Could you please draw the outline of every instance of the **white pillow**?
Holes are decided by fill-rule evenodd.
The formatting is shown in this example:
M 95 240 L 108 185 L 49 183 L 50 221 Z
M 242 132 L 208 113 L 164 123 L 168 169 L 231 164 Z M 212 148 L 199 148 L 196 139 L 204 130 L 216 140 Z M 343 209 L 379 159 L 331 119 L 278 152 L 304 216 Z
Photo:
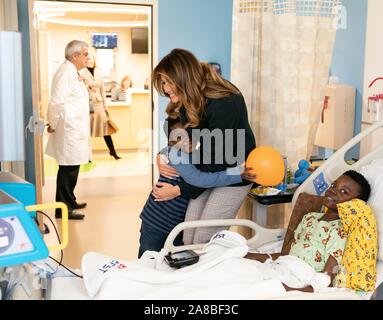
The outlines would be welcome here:
M 371 194 L 369 198 L 368 203 L 371 207 L 376 218 L 378 231 L 378 260 L 383 261 L 383 159 L 373 160 L 372 163 L 361 168 L 359 172 L 367 179 L 371 186 Z

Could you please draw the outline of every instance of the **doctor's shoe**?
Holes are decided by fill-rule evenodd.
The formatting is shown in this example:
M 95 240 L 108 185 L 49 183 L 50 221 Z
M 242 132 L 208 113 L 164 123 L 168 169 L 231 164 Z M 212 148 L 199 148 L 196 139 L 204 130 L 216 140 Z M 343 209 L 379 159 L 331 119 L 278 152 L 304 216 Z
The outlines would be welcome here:
M 72 207 L 70 208 L 75 209 L 82 209 L 86 207 L 87 205 L 87 203 L 85 202 L 83 203 L 77 203 Z
M 69 211 L 68 214 L 68 218 L 71 220 L 80 220 L 84 219 L 85 215 L 83 214 L 78 213 L 75 211 Z M 62 216 L 61 212 L 55 214 L 55 218 L 60 219 L 62 218 Z

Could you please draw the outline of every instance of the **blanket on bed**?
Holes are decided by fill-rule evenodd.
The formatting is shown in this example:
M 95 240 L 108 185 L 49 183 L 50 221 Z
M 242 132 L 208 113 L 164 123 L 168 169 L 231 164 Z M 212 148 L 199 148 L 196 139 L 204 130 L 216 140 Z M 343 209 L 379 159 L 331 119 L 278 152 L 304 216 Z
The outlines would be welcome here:
M 179 269 L 170 268 L 164 260 L 165 251 L 157 252 L 147 252 L 137 261 L 123 261 L 96 253 L 88 253 L 83 257 L 82 268 L 85 286 L 90 297 L 98 299 L 237 299 L 266 299 L 286 295 L 282 282 L 291 287 L 303 287 L 311 284 L 317 291 L 329 284 L 329 277 L 321 273 L 317 273 L 305 262 L 294 256 L 282 256 L 274 262 L 270 259 L 263 263 L 243 258 L 248 251 L 245 238 L 238 234 L 230 231 L 222 231 L 213 236 L 202 252 L 199 262 L 193 265 Z

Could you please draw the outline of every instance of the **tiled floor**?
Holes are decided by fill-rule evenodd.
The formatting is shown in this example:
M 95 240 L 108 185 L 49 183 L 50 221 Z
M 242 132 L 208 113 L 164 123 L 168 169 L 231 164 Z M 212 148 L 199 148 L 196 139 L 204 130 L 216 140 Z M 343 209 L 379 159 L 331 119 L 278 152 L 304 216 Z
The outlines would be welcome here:
M 94 251 L 122 259 L 130 260 L 137 258 L 140 222 L 139 215 L 152 187 L 150 161 L 147 154 L 121 153 L 122 159 L 117 161 L 107 155 L 100 154 L 94 156 L 95 168 L 87 172 L 80 173 L 75 193 L 79 202 L 88 202 L 87 209 L 80 210 L 86 215 L 84 221 L 69 221 L 69 244 L 64 253 L 64 264 L 73 268 L 80 268 L 82 255 L 89 251 Z M 44 202 L 54 202 L 56 177 L 47 177 L 44 189 Z M 46 242 L 55 243 L 56 237 L 52 226 L 51 233 L 46 238 Z M 53 210 L 47 213 L 54 218 Z M 57 224 L 61 228 L 61 220 L 57 220 Z M 57 253 L 52 256 L 57 257 Z
M 123 158 L 117 161 L 106 153 L 95 153 L 92 157 L 92 163 L 90 164 L 83 165 L 79 178 L 83 179 L 88 178 L 113 177 L 132 176 L 144 176 L 151 174 L 151 161 L 147 152 L 127 152 L 123 153 L 119 152 L 118 154 Z M 55 181 L 58 167 L 54 159 L 46 156 L 45 161 L 46 180 L 53 179 Z

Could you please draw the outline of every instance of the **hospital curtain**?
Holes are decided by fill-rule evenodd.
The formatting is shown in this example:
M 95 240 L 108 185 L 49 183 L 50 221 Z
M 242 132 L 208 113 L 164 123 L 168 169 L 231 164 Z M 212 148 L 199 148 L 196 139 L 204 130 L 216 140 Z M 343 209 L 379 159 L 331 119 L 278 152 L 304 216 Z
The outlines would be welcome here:
M 269 145 L 278 149 L 283 155 L 287 156 L 290 164 L 295 168 L 300 159 L 307 159 L 313 152 L 314 140 L 323 101 L 323 90 L 328 80 L 333 48 L 340 9 L 341 0 L 233 0 L 233 34 L 231 80 L 242 92 L 246 101 L 251 125 L 256 135 L 257 145 Z

